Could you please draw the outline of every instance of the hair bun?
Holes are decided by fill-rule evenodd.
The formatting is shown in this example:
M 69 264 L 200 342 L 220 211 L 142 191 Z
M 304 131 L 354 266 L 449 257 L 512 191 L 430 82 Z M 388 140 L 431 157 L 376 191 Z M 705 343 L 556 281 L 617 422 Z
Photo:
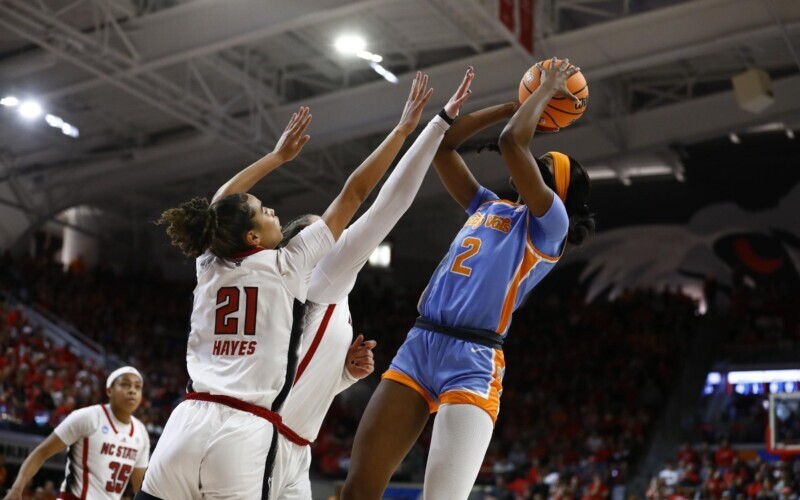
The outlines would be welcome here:
M 569 219 L 569 227 L 567 237 L 567 241 L 571 244 L 576 245 L 580 245 L 586 238 L 594 233 L 596 229 L 596 224 L 594 216 L 589 209 L 588 205 L 584 204 L 577 209 Z

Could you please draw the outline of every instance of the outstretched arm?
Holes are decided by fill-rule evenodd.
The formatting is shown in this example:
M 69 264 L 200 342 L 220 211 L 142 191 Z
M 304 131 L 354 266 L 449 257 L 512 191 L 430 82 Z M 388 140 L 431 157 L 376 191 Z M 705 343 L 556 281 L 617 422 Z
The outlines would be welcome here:
M 305 132 L 312 118 L 308 107 L 301 107 L 292 117 L 290 121 L 272 152 L 253 163 L 238 173 L 219 188 L 212 199 L 213 203 L 231 194 L 247 192 L 261 179 L 285 163 L 295 158 L 305 144 L 310 138 Z
M 386 237 L 410 206 L 419 189 L 438 146 L 448 127 L 447 121 L 436 115 L 404 155 L 381 189 L 373 205 L 354 223 L 350 226 L 331 252 L 326 255 L 316 267 L 309 288 L 309 300 L 324 304 L 335 304 L 347 296 L 351 290 L 359 272 L 372 252 Z M 471 67 L 466 73 L 458 89 L 444 108 L 446 115 L 456 117 L 461 106 L 471 95 L 469 88 L 474 74 Z
M 575 101 L 579 100 L 567 89 L 566 80 L 580 69 L 569 65 L 568 58 L 556 67 L 556 58 L 553 58 L 547 70 L 537 63 L 541 76 L 540 85 L 528 98 L 510 120 L 501 134 L 499 144 L 504 161 L 518 191 L 531 213 L 537 217 L 543 216 L 549 209 L 552 204 L 554 194 L 544 181 L 534 158 L 529 148 L 529 144 L 534 134 L 540 117 L 552 97 L 557 94 L 564 95 Z
M 505 104 L 498 105 L 479 110 L 459 118 L 446 133 L 434 158 L 434 166 L 445 187 L 458 204 L 466 210 L 478 190 L 480 185 L 470 172 L 466 164 L 457 149 L 462 143 L 482 130 L 512 116 L 517 108 L 517 104 L 513 102 Z
M 428 76 L 417 72 L 399 124 L 395 127 L 381 144 L 349 177 L 340 193 L 324 213 L 322 217 L 333 235 L 337 240 L 351 220 L 360 206 L 364 202 L 396 157 L 406 139 L 414 130 L 419 122 L 423 109 L 432 96 L 433 89 L 427 89 Z
M 46 460 L 67 448 L 67 446 L 55 433 L 51 433 L 48 437 L 33 450 L 23 463 L 15 480 L 12 486 L 8 491 L 5 500 L 21 500 L 25 486 L 36 474 L 40 469 Z

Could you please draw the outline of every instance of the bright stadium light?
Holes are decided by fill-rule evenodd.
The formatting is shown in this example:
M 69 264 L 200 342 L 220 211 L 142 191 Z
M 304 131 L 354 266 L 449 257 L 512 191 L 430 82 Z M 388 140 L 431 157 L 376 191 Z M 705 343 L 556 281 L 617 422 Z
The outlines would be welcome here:
M 345 35 L 338 38 L 335 43 L 336 49 L 343 53 L 350 54 L 356 54 L 359 52 L 364 50 L 366 46 L 365 40 L 361 37 L 353 35 Z
M 337 50 L 345 54 L 353 55 L 368 62 L 371 68 L 382 77 L 393 84 L 398 84 L 398 77 L 380 64 L 383 60 L 382 56 L 366 50 L 366 41 L 361 37 L 353 35 L 345 35 L 338 38 L 335 43 Z
M 27 100 L 20 103 L 19 108 L 19 112 L 22 117 L 26 119 L 34 119 L 40 116 L 43 112 L 41 105 L 37 102 L 33 100 Z
M 75 127 L 67 123 L 64 123 L 61 127 L 62 133 L 63 133 L 68 136 L 74 138 L 78 138 L 79 136 L 79 130 Z
M 383 57 L 365 50 L 361 50 L 357 52 L 356 51 L 355 55 L 360 58 L 374 63 L 379 63 L 383 61 Z
M 396 85 L 399 81 L 396 75 L 395 75 L 390 71 L 379 64 L 375 62 L 370 62 L 370 67 L 380 75 L 386 80 Z
M 78 138 L 80 135 L 79 129 L 62 118 L 53 114 L 45 112 L 40 103 L 33 99 L 28 99 L 21 101 L 17 98 L 13 96 L 7 96 L 0 99 L 0 105 L 7 107 L 18 107 L 18 112 L 25 120 L 34 120 L 44 115 L 44 120 L 49 126 L 60 130 L 63 134 L 73 138 Z
M 49 126 L 56 128 L 62 128 L 63 124 L 64 124 L 64 120 L 57 116 L 50 114 L 46 114 L 45 116 L 45 120 Z
M 369 257 L 368 262 L 372 267 L 387 268 L 391 266 L 391 245 L 385 241 L 379 245 L 372 253 Z

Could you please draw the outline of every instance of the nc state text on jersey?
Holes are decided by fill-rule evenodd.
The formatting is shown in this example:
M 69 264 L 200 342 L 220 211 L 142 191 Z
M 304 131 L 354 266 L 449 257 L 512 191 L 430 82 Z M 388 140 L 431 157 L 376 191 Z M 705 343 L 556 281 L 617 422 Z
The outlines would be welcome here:
M 128 460 L 135 460 L 137 455 L 137 451 L 136 449 L 123 446 L 118 446 L 114 444 L 108 443 L 103 443 L 101 449 L 101 454 L 106 455 L 112 456 L 123 459 Z

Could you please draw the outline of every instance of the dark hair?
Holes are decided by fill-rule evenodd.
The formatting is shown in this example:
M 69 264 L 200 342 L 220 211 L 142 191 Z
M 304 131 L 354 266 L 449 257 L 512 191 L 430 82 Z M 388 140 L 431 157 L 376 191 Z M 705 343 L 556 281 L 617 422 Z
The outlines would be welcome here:
M 596 227 L 594 215 L 589 208 L 588 203 L 591 191 L 591 184 L 588 174 L 582 165 L 572 157 L 568 156 L 570 163 L 570 185 L 567 192 L 565 206 L 569 219 L 569 227 L 567 240 L 570 244 L 580 245 L 588 235 L 594 234 Z M 546 184 L 555 192 L 555 181 L 552 173 L 543 161 L 536 159 L 537 165 Z M 481 153 L 484 149 L 501 154 L 498 142 L 484 144 L 478 147 L 476 152 Z M 511 187 L 516 190 L 512 180 Z
M 594 234 L 596 227 L 594 215 L 589 208 L 588 203 L 591 192 L 591 183 L 588 174 L 582 165 L 572 157 L 568 156 L 570 164 L 570 181 L 564 204 L 569 218 L 569 225 L 567 240 L 570 244 L 579 245 L 590 235 Z M 537 165 L 546 184 L 555 192 L 555 181 L 552 173 L 542 160 L 537 159 Z
M 174 208 L 170 208 L 162 213 L 156 224 L 167 224 L 166 232 L 170 236 L 172 244 L 180 248 L 185 255 L 196 258 L 204 253 L 207 249 L 212 251 L 215 255 L 223 257 L 249 249 L 244 236 L 253 226 L 252 218 L 254 214 L 248 202 L 248 196 L 242 192 L 224 197 L 210 206 L 206 198 L 197 197 Z
M 313 223 L 314 214 L 305 214 L 290 220 L 282 229 L 283 238 L 277 246 L 276 248 L 282 248 L 286 246 L 292 238 L 293 238 L 300 232 L 311 224 Z

